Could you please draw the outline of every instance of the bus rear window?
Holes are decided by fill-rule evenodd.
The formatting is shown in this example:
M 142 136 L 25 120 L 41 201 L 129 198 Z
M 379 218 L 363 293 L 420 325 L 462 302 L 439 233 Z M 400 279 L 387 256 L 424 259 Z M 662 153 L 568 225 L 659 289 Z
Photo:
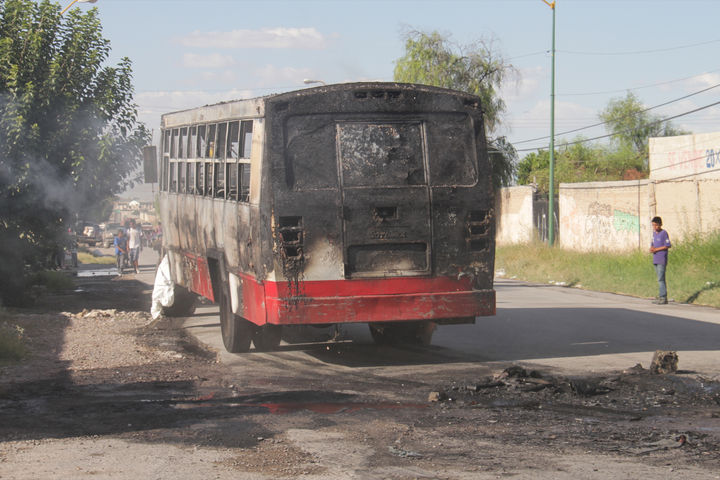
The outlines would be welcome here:
M 286 130 L 287 141 L 285 155 L 286 176 L 287 184 L 298 191 L 327 189 L 336 188 L 338 183 L 335 136 L 335 121 L 329 116 L 301 116 L 288 119 Z
M 421 185 L 426 183 L 423 156 L 423 144 L 422 127 L 420 123 L 338 123 L 338 139 L 343 181 L 344 186 L 392 186 Z
M 435 113 L 409 119 L 399 116 L 385 120 L 342 118 L 327 114 L 290 117 L 286 124 L 285 170 L 287 185 L 297 191 L 317 190 L 338 188 L 338 178 L 342 179 L 342 187 L 395 187 L 425 185 L 438 186 L 471 186 L 476 184 L 478 176 L 475 131 L 471 117 L 464 113 Z
M 426 123 L 429 162 L 430 166 L 430 184 L 434 186 L 474 186 L 477 182 L 477 159 L 473 125 L 470 117 L 462 113 L 442 113 L 429 116 Z

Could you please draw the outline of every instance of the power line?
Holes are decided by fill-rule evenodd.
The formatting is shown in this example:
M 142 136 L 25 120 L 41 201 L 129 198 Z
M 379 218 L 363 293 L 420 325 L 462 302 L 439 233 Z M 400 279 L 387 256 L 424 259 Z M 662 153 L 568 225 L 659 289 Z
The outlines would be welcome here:
M 607 91 L 594 92 L 578 93 L 569 93 L 557 94 L 563 96 L 585 96 L 617 93 L 638 90 L 671 84 L 679 82 L 684 81 L 697 77 L 720 71 L 720 69 L 715 69 L 699 74 L 686 77 L 653 84 L 630 88 Z
M 668 47 L 659 49 L 654 49 L 618 52 L 589 52 L 566 50 L 556 50 L 557 53 L 563 53 L 575 55 L 602 56 L 614 56 L 635 55 L 655 53 L 660 53 L 707 45 L 720 42 L 720 39 L 716 39 L 703 42 L 672 47 Z M 549 50 L 545 50 L 517 55 L 507 58 L 507 60 L 511 60 L 533 56 L 550 54 Z
M 634 55 L 654 53 L 659 53 L 683 49 L 706 45 L 720 42 L 720 39 L 719 39 L 673 47 L 658 49 L 619 52 L 585 52 L 575 51 L 559 50 L 560 53 L 579 55 L 600 56 L 613 56 Z
M 648 123 L 643 126 L 649 126 L 665 122 L 709 108 L 720 104 L 720 101 L 719 101 L 692 110 L 675 115 Z M 597 140 L 635 131 L 636 129 L 631 128 L 625 130 L 591 138 L 578 140 L 564 143 L 565 146 L 573 145 Z M 538 148 L 516 149 L 517 152 L 534 151 L 540 150 L 544 147 L 536 147 Z
M 712 86 L 692 93 L 676 99 L 641 110 L 639 113 L 643 113 L 659 107 L 665 106 L 675 102 L 683 100 L 718 87 L 720 87 L 720 84 L 716 84 Z M 590 125 L 570 130 L 556 134 L 556 136 L 564 135 L 566 134 L 588 129 L 607 124 L 609 122 L 605 121 Z M 548 139 L 549 135 L 547 136 L 539 137 L 532 139 L 513 142 L 514 145 L 522 143 L 526 143 L 539 140 Z
M 618 180 L 616 181 L 612 180 L 609 182 L 637 182 L 635 183 L 629 183 L 610 185 L 604 185 L 600 186 L 596 185 L 582 185 L 588 183 L 599 183 L 597 182 L 559 182 L 562 183 L 570 183 L 573 185 L 570 189 L 593 190 L 601 190 L 627 188 L 639 188 L 642 182 L 665 183 L 673 181 L 720 171 L 718 168 L 700 172 L 673 177 L 665 179 L 650 179 L 648 178 L 628 181 Z
M 676 99 L 667 101 L 667 102 L 652 106 L 640 111 L 639 113 L 643 113 L 653 109 L 663 107 L 666 105 L 684 100 L 698 94 L 706 92 L 715 88 L 720 87 L 720 83 L 716 83 L 715 85 L 697 91 Z M 586 130 L 589 128 L 599 127 L 600 125 L 604 125 L 609 122 L 604 122 L 596 123 L 583 127 L 577 128 L 556 134 L 555 136 L 564 135 L 571 133 L 578 132 L 581 130 Z M 533 142 L 537 140 L 545 140 L 546 138 L 550 138 L 550 134 L 543 137 L 532 138 L 528 140 L 521 140 L 518 142 L 513 142 L 513 146 L 519 143 Z

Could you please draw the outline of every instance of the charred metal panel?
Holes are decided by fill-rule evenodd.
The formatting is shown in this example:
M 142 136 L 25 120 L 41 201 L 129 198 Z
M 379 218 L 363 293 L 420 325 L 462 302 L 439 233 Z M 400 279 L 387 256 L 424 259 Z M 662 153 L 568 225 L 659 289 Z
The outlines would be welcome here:
M 254 99 L 225 102 L 213 105 L 165 114 L 161 119 L 161 129 L 169 128 L 205 122 L 211 122 L 235 119 L 240 118 L 261 118 L 264 114 L 265 98 L 256 98 Z
M 346 266 L 345 277 L 352 278 L 367 276 L 380 277 L 426 275 L 430 274 L 430 263 L 432 240 L 430 226 L 430 202 L 427 186 L 401 188 L 343 188 L 343 214 Z
M 380 84 L 362 84 L 314 89 L 269 98 L 267 108 L 267 165 L 271 177 L 275 216 L 303 216 L 305 239 L 314 239 L 331 236 L 335 240 L 325 243 L 341 249 L 344 265 L 343 277 L 403 275 L 491 275 L 494 244 L 485 252 L 469 251 L 467 218 L 470 209 L 492 211 L 492 195 L 481 114 L 477 98 L 427 87 Z M 295 282 L 319 279 L 305 270 L 313 248 L 310 243 L 303 246 L 303 261 L 295 261 L 293 270 L 281 261 L 275 264 L 277 271 L 290 275 Z M 281 242 L 282 236 L 275 234 L 274 243 Z M 492 285 L 492 278 L 477 283 Z M 321 200 L 316 194 L 323 191 Z
M 474 289 L 491 289 L 494 270 L 494 245 L 495 225 L 493 203 L 479 188 L 471 189 L 450 187 L 433 189 L 433 213 L 432 218 L 435 235 L 435 252 L 433 269 L 436 275 L 453 275 L 472 279 Z M 473 241 L 487 239 L 486 248 L 477 249 Z M 487 192 L 492 188 L 487 184 Z M 483 218 L 478 221 L 480 214 Z M 482 232 L 477 228 L 481 227 Z

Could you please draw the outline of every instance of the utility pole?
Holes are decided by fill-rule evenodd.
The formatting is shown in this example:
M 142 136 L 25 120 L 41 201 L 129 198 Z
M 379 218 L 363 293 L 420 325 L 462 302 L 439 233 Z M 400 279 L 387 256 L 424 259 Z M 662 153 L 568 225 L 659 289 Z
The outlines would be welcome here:
M 96 3 L 97 0 L 73 0 L 61 11 L 60 15 L 62 15 L 75 4 L 78 3 Z
M 554 120 L 555 98 L 555 11 L 556 1 L 549 2 L 546 0 L 541 0 L 552 8 L 552 39 L 551 62 L 551 91 L 550 120 L 549 171 L 548 231 L 548 245 L 553 247 L 555 234 L 554 223 L 554 169 L 555 165 L 554 152 Z

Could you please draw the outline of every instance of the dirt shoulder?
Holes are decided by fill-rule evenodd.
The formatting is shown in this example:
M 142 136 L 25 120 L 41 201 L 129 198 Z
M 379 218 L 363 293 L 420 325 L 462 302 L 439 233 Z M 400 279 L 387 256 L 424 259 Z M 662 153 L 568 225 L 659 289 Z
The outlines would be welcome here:
M 12 321 L 24 328 L 31 353 L 24 362 L 0 367 L 0 479 L 96 477 L 114 479 L 146 478 L 299 478 L 316 479 L 359 478 L 437 478 L 472 479 L 511 476 L 518 478 L 642 478 L 682 471 L 683 478 L 717 478 L 720 470 L 720 388 L 717 379 L 706 379 L 692 372 L 658 376 L 637 368 L 611 375 L 569 378 L 517 366 L 450 365 L 445 373 L 433 372 L 433 365 L 405 363 L 381 368 L 355 368 L 331 362 L 356 346 L 331 343 L 311 355 L 299 350 L 238 357 L 235 366 L 219 363 L 217 353 L 209 350 L 172 319 L 153 321 L 148 317 L 150 288 L 130 275 L 122 278 L 79 279 L 76 292 L 45 297 L 31 310 L 12 312 Z M 382 351 L 375 346 L 364 354 Z M 413 348 L 399 353 L 413 355 Z

